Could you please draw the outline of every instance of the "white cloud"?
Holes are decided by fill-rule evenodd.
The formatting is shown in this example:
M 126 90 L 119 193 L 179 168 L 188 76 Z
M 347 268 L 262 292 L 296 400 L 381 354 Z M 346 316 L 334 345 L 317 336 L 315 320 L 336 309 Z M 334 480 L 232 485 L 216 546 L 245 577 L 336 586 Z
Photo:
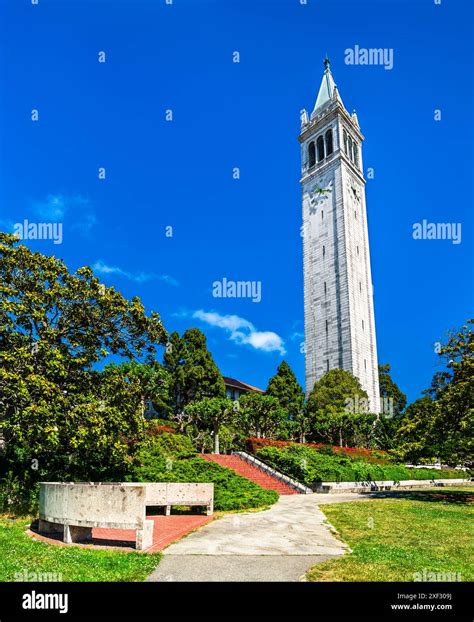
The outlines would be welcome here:
M 167 284 L 174 286 L 179 286 L 179 282 L 173 277 L 168 275 L 162 275 L 155 277 Z
M 250 330 L 254 330 L 254 326 L 248 321 L 236 315 L 221 315 L 215 312 L 206 312 L 202 310 L 198 310 L 192 316 L 214 326 L 221 328 L 227 329 L 233 333 L 239 329 L 246 328 Z
M 286 352 L 284 347 L 284 343 L 280 336 L 274 332 L 270 331 L 253 331 L 243 338 L 243 343 L 247 343 L 256 349 L 262 350 L 268 352 L 279 351 L 283 356 Z
M 48 195 L 45 201 L 37 202 L 33 205 L 36 212 L 40 217 L 53 221 L 59 221 L 63 219 L 67 209 L 67 201 L 65 197 L 61 195 Z
M 77 231 L 85 236 L 89 236 L 93 227 L 97 224 L 98 221 L 89 199 L 80 195 L 68 196 L 60 194 L 49 194 L 44 201 L 37 201 L 33 203 L 33 209 L 38 216 L 48 221 L 61 222 L 65 219 L 70 223 L 70 228 Z
M 299 340 L 305 337 L 303 332 L 295 331 L 291 334 L 290 339 L 291 341 Z
M 231 340 L 240 345 L 249 345 L 255 349 L 267 352 L 272 352 L 279 351 L 283 356 L 286 352 L 282 338 L 274 332 L 270 331 L 258 331 L 253 324 L 249 321 L 236 315 L 221 315 L 215 312 L 206 312 L 201 309 L 193 313 L 193 317 L 199 319 L 208 324 L 226 330 L 230 335 Z
M 152 280 L 160 280 L 170 285 L 177 286 L 179 285 L 178 281 L 168 275 L 157 275 L 149 273 L 131 273 L 117 266 L 112 266 L 105 264 L 102 260 L 98 260 L 93 264 L 92 269 L 96 272 L 103 275 L 117 275 L 130 280 L 140 283 Z

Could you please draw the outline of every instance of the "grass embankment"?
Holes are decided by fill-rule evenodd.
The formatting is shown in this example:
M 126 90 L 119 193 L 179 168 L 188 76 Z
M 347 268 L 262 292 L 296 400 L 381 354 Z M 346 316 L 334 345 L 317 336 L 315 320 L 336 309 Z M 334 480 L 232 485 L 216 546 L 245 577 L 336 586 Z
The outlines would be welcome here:
M 36 541 L 27 536 L 25 531 L 31 520 L 25 517 L 12 519 L 0 516 L 0 582 L 47 580 L 80 582 L 105 581 L 135 582 L 144 580 L 157 566 L 161 558 L 160 554 L 144 554 L 133 552 L 123 552 L 86 549 L 74 546 L 64 547 Z
M 327 561 L 313 567 L 306 576 L 309 581 L 342 581 L 346 582 L 440 580 L 474 581 L 474 538 L 472 527 L 474 520 L 474 488 L 462 488 L 434 489 L 420 491 L 398 492 L 394 498 L 390 498 L 326 505 L 321 506 L 330 523 L 336 528 L 340 536 L 354 551 L 340 559 Z M 436 577 L 428 573 L 437 573 Z

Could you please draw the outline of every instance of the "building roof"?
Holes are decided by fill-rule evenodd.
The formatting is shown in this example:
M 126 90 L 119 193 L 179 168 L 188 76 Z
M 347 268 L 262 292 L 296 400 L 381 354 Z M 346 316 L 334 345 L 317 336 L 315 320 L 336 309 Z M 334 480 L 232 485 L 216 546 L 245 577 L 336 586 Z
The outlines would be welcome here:
M 230 377 L 223 376 L 224 384 L 231 387 L 240 389 L 244 391 L 253 391 L 259 393 L 265 393 L 265 391 L 253 386 Z

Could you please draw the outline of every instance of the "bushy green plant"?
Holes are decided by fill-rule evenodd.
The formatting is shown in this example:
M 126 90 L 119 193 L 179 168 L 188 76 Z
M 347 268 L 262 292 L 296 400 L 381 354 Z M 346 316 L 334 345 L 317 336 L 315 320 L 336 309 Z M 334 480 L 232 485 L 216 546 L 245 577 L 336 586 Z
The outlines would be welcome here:
M 9 472 L 0 479 L 0 514 L 13 514 L 18 516 L 32 514 L 37 512 L 39 501 L 39 483 L 35 483 L 26 488 L 25 483 L 11 472 Z
M 137 465 L 128 479 L 132 481 L 161 482 L 193 482 L 214 483 L 214 508 L 223 511 L 257 508 L 273 504 L 278 498 L 278 494 L 271 490 L 264 489 L 234 472 L 217 464 L 208 462 L 197 456 L 189 438 L 183 435 L 162 434 L 145 443 L 139 453 Z
M 336 453 L 330 454 L 311 447 L 298 445 L 290 445 L 286 447 L 265 447 L 257 451 L 257 456 L 277 469 L 293 477 L 297 480 L 309 486 L 321 481 L 333 482 L 348 481 L 397 481 L 413 479 L 421 480 L 461 478 L 465 477 L 464 472 L 457 470 L 411 469 L 401 464 L 375 464 Z
M 165 459 L 184 459 L 196 456 L 196 450 L 190 438 L 182 434 L 176 434 L 165 432 L 158 435 L 154 435 L 147 438 L 143 444 L 143 449 L 137 456 L 139 462 L 143 456 L 143 452 L 151 451 L 154 455 L 158 455 Z

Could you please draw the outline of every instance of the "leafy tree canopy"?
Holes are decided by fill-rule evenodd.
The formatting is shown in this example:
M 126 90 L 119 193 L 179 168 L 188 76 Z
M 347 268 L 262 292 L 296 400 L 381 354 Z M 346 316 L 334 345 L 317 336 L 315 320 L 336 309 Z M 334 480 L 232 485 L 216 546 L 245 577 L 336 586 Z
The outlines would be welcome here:
M 25 479 L 34 472 L 38 475 L 60 473 L 68 475 L 88 472 L 90 477 L 100 469 L 105 471 L 127 461 L 130 449 L 141 429 L 140 411 L 135 383 L 127 383 L 115 374 L 99 374 L 95 365 L 110 354 L 132 360 L 144 357 L 152 361 L 158 346 L 166 343 L 166 332 L 157 313 L 146 314 L 139 298 L 127 300 L 113 288 L 101 284 L 88 266 L 71 273 L 60 259 L 33 252 L 11 235 L 0 234 L 0 429 L 5 439 L 7 468 L 16 469 Z M 36 467 L 28 468 L 32 460 Z
M 259 393 L 250 392 L 241 396 L 239 403 L 238 420 L 241 427 L 247 435 L 255 436 L 258 438 L 270 438 L 276 435 L 286 419 L 286 411 L 281 407 L 277 398 Z
M 391 368 L 390 364 L 385 364 L 383 365 L 379 365 L 378 369 L 379 373 L 379 382 L 380 398 L 391 400 L 390 403 L 393 407 L 393 416 L 398 417 L 405 408 L 407 401 L 406 395 L 401 390 L 391 377 Z

